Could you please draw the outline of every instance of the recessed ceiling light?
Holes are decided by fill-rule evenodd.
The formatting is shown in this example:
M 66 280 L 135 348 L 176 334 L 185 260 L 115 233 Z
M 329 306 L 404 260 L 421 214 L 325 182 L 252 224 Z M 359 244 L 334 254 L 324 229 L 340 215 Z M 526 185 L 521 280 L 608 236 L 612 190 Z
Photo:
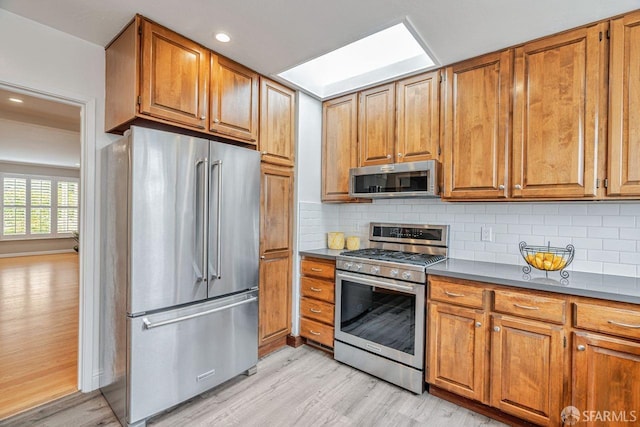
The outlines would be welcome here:
M 215 36 L 216 39 L 221 42 L 226 43 L 230 41 L 230 36 L 225 33 L 219 32 L 221 33 L 217 33 Z
M 398 24 L 342 47 L 283 72 L 279 76 L 312 93 L 321 98 L 325 98 L 409 73 L 433 67 L 436 63 L 428 54 L 407 27 L 408 22 Z
M 12 98 L 14 97 L 10 98 L 9 97 L 9 101 L 16 103 L 23 103 L 23 100 L 18 98 Z

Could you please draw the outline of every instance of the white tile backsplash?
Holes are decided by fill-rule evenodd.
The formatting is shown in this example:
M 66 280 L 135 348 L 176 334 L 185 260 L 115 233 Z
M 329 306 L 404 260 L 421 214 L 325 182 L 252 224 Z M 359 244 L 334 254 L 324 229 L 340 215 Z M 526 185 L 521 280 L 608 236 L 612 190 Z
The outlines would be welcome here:
M 406 199 L 402 200 L 379 200 L 369 204 L 327 204 L 303 202 L 299 203 L 299 249 L 326 248 L 326 233 L 330 231 L 343 231 L 347 235 L 357 235 L 366 245 L 370 222 L 396 222 L 450 224 L 452 229 L 450 255 L 456 258 L 499 262 L 523 265 L 517 246 L 522 239 L 529 244 L 546 244 L 550 240 L 552 246 L 565 246 L 571 243 L 576 247 L 576 256 L 570 270 L 640 277 L 640 203 L 554 202 L 524 203 L 459 203 L 443 202 L 438 199 Z M 481 242 L 479 229 L 483 226 L 493 227 L 493 242 Z

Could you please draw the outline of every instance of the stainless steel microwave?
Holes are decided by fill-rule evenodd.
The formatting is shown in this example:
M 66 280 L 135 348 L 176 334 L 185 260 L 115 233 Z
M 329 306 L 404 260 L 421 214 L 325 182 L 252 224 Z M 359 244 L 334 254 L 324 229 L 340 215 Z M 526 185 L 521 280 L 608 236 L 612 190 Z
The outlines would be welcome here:
M 428 161 L 404 163 L 388 164 L 377 166 L 370 166 L 350 169 L 349 184 L 349 196 L 356 198 L 398 198 L 421 197 L 437 197 L 439 193 L 437 179 L 437 163 L 434 159 Z

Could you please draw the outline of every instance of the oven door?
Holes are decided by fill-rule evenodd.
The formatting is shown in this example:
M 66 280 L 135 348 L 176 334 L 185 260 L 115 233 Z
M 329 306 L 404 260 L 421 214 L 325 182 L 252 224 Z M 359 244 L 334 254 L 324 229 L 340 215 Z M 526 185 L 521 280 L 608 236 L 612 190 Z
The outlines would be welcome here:
M 342 342 L 419 369 L 424 367 L 425 285 L 369 276 L 360 274 L 338 271 L 336 277 L 335 339 Z

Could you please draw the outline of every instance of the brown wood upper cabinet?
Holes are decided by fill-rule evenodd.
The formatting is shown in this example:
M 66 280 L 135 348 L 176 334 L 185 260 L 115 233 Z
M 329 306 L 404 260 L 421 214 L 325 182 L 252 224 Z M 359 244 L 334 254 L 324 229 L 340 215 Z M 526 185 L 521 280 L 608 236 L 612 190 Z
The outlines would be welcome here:
M 211 71 L 210 112 L 209 131 L 229 138 L 252 144 L 257 144 L 258 136 L 258 123 L 259 75 L 245 67 L 226 58 L 212 53 L 211 58 Z
M 512 196 L 525 198 L 552 197 L 580 198 L 596 196 L 596 166 L 600 124 L 605 114 L 599 107 L 602 96 L 606 96 L 603 57 L 605 49 L 606 22 L 578 29 L 529 43 L 515 49 L 515 73 L 513 127 L 513 153 Z
M 395 116 L 395 82 L 385 85 L 366 90 L 359 93 L 358 129 L 359 153 L 359 166 L 366 166 L 393 163 L 395 159 Z
M 359 166 L 365 166 L 435 159 L 439 159 L 440 121 L 440 70 L 407 78 L 396 82 L 359 92 L 358 128 Z
M 180 35 L 137 15 L 127 28 L 106 48 L 106 93 L 105 130 L 123 132 L 136 117 L 140 117 L 199 130 L 205 130 L 208 113 L 209 51 L 196 43 Z
M 322 163 L 322 201 L 332 202 L 345 201 L 350 201 L 349 193 L 349 168 L 358 167 L 357 119 L 357 101 L 358 97 L 355 93 L 327 101 L 323 103 Z
M 640 87 L 638 83 L 640 79 L 640 12 L 636 12 L 611 21 L 610 32 L 610 77 L 609 82 L 610 104 L 609 108 L 608 171 L 608 184 L 607 195 L 624 196 L 640 196 Z
M 445 80 L 446 84 L 444 107 L 445 111 L 444 128 L 444 184 L 443 197 L 455 199 L 484 198 L 507 198 L 509 185 L 508 179 L 510 140 L 509 123 L 510 117 L 513 50 L 497 52 L 447 67 Z
M 288 166 L 294 166 L 295 138 L 294 134 L 295 124 L 295 92 L 284 86 L 265 78 L 261 76 L 260 81 L 260 137 L 259 148 L 261 152 L 263 161 L 279 165 Z
M 397 82 L 396 90 L 397 110 L 397 137 L 395 155 L 395 162 L 407 162 L 439 159 L 440 141 L 440 70 L 435 71 L 407 78 Z

